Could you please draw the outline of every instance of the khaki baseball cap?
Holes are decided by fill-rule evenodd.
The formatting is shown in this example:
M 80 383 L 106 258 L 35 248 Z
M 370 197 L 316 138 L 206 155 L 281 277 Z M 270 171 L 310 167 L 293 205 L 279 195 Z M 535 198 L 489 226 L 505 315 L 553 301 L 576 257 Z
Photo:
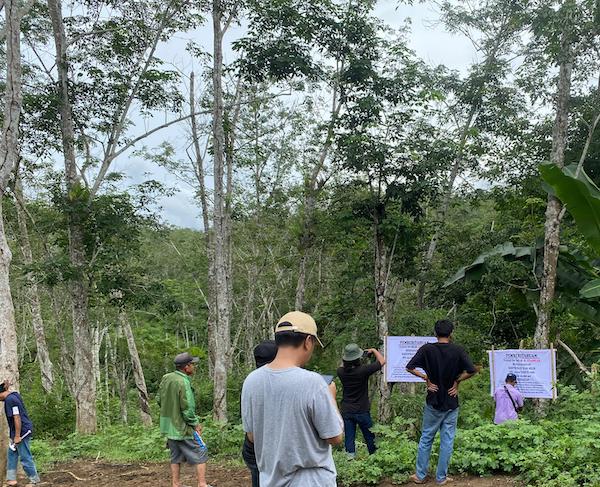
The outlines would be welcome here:
M 274 333 L 290 331 L 308 334 L 314 336 L 322 348 L 323 345 L 317 334 L 317 326 L 315 320 L 308 314 L 298 311 L 293 311 L 284 315 L 277 324 Z

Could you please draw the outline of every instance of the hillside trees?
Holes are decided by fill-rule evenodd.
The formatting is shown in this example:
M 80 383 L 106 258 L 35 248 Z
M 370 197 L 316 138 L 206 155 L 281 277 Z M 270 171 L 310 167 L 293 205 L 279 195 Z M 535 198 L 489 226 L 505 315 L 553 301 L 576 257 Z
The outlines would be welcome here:
M 3 2 L 5 11 L 6 45 L 6 74 L 2 130 L 0 141 L 0 373 L 3 381 L 7 381 L 18 388 L 19 376 L 17 350 L 17 337 L 14 306 L 11 291 L 10 280 L 11 250 L 8 245 L 2 213 L 1 200 L 5 194 L 10 180 L 18 163 L 19 123 L 22 106 L 21 28 L 21 19 L 20 2 L 11 0 Z M 6 457 L 8 438 L 7 425 L 3 422 L 0 428 L 0 456 Z M 0 477 L 5 478 L 6 467 L 3 461 L 0 468 Z
M 514 105 L 515 95 L 507 81 L 512 71 L 511 60 L 521 32 L 524 28 L 523 7 L 519 2 L 484 2 L 455 5 L 446 1 L 441 3 L 442 15 L 445 24 L 450 31 L 461 33 L 471 40 L 481 58 L 471 66 L 466 77 L 462 80 L 454 73 L 438 73 L 437 88 L 442 90 L 441 95 L 440 124 L 447 125 L 452 142 L 453 159 L 447 171 L 446 181 L 434 219 L 433 232 L 423 258 L 422 271 L 417 290 L 417 306 L 423 308 L 427 278 L 446 219 L 457 179 L 474 164 L 473 160 L 482 152 L 479 148 L 485 137 L 503 136 L 502 131 L 519 112 Z
M 75 358 L 74 376 L 74 389 L 78 413 L 77 430 L 83 433 L 93 433 L 96 429 L 96 385 L 93 374 L 94 367 L 91 330 L 88 315 L 90 284 L 86 279 L 86 268 L 89 264 L 86 257 L 83 222 L 87 209 L 97 195 L 115 159 L 150 133 L 189 116 L 187 115 L 133 138 L 125 138 L 135 102 L 140 113 L 178 106 L 179 94 L 173 89 L 174 73 L 162 69 L 155 53 L 158 45 L 170 31 L 194 22 L 194 13 L 185 8 L 185 2 L 172 1 L 165 5 L 147 2 L 107 5 L 114 15 L 108 18 L 100 16 L 99 5 L 90 5 L 86 15 L 72 18 L 68 25 L 73 31 L 67 33 L 60 0 L 48 0 L 48 10 L 52 23 L 56 56 L 56 73 L 47 72 L 50 84 L 57 77 L 57 110 L 60 115 L 60 129 L 65 167 L 66 214 L 69 219 L 69 253 L 72 270 L 70 277 Z M 97 171 L 91 179 L 90 172 L 97 167 Z
M 435 128 L 430 126 L 425 115 L 431 94 L 427 89 L 424 70 L 400 40 L 389 44 L 381 41 L 373 46 L 367 63 L 349 64 L 348 75 L 356 76 L 360 83 L 355 91 L 347 94 L 347 112 L 342 116 L 337 139 L 340 165 L 348 174 L 348 185 L 357 189 L 361 195 L 361 213 L 367 215 L 371 229 L 373 265 L 374 312 L 378 336 L 382 342 L 389 331 L 389 316 L 388 307 L 394 276 L 392 271 L 394 259 L 406 259 L 404 263 L 410 262 L 409 255 L 396 255 L 396 249 L 405 248 L 406 228 L 422 214 L 422 201 L 436 190 L 440 164 L 444 161 L 435 146 L 431 147 L 425 143 L 426 138 L 434 136 Z M 379 385 L 379 416 L 382 421 L 389 420 L 390 388 L 382 376 Z

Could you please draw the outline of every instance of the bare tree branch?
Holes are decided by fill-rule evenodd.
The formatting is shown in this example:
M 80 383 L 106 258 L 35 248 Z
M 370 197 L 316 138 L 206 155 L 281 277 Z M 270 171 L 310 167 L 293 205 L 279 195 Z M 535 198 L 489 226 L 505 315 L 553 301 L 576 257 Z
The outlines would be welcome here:
M 558 344 L 560 345 L 566 350 L 576 363 L 582 372 L 588 376 L 592 375 L 590 370 L 583 363 L 577 356 L 573 350 L 562 341 L 563 340 L 558 339 Z
M 147 132 L 135 138 L 123 145 L 120 149 L 113 153 L 112 157 L 108 161 L 107 168 L 112 161 L 139 142 L 153 134 L 170 126 L 188 119 L 192 117 L 190 113 L 188 115 L 184 115 L 176 119 L 172 120 L 154 128 Z M 196 112 L 195 115 L 209 114 L 212 110 L 203 110 L 205 111 Z M 104 175 L 107 173 L 105 171 Z
M 129 93 L 128 97 L 121 110 L 120 116 L 115 114 L 118 119 L 111 132 L 104 159 L 91 191 L 92 198 L 96 194 L 106 175 L 112 162 L 116 157 L 115 153 L 120 138 L 123 132 L 131 106 L 137 94 L 142 81 L 152 62 L 157 48 L 165 28 L 169 22 L 180 9 L 169 10 L 174 2 L 171 2 L 166 8 L 162 19 L 158 26 L 153 40 L 151 44 L 143 66 L 140 71 L 136 81 Z

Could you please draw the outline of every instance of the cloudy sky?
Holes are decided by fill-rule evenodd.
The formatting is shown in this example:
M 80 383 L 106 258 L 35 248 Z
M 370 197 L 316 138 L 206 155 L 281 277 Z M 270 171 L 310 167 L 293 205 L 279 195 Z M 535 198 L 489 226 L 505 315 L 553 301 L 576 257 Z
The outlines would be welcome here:
M 391 0 L 380 0 L 375 13 L 392 27 L 401 27 L 410 18 L 410 33 L 408 37 L 410 45 L 422 59 L 433 65 L 441 64 L 464 72 L 476 59 L 476 53 L 469 41 L 461 36 L 448 33 L 439 22 L 439 14 L 431 5 L 401 5 Z M 190 228 L 200 228 L 200 211 L 194 199 L 193 189 L 167 172 L 140 157 L 130 153 L 123 156 L 115 162 L 113 169 L 126 175 L 127 183 L 134 184 L 149 179 L 160 180 L 176 190 L 173 196 L 163 198 L 160 202 L 160 213 L 164 221 L 175 226 Z M 160 48 L 158 55 L 187 76 L 193 69 L 200 70 L 184 49 L 190 38 L 207 50 L 212 50 L 212 27 L 208 24 L 196 31 L 174 38 Z M 158 146 L 161 142 L 168 141 L 175 147 L 179 158 L 185 158 L 185 133 L 186 127 L 182 124 L 165 130 L 145 141 L 145 145 L 149 148 Z M 137 120 L 135 129 L 131 133 L 141 133 L 167 120 L 156 117 L 152 120 Z M 241 34 L 241 29 L 230 31 L 227 41 L 230 42 Z M 228 47 L 225 53 L 226 62 L 233 60 L 233 54 Z

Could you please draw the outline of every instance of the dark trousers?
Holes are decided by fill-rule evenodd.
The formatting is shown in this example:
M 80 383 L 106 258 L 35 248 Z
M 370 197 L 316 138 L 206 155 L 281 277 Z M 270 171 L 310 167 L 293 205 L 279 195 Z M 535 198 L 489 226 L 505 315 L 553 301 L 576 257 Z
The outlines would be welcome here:
M 246 438 L 245 439 L 242 451 L 242 456 L 246 464 L 250 471 L 251 475 L 252 483 L 252 487 L 260 487 L 259 482 L 259 471 L 257 466 L 255 453 L 254 449 L 254 445 Z
M 376 451 L 375 436 L 370 429 L 373 425 L 373 423 L 370 412 L 362 412 L 360 413 L 343 413 L 342 416 L 344 421 L 345 433 L 345 450 L 350 453 L 355 453 L 355 449 L 356 427 L 358 426 L 362 432 L 364 438 L 370 455 Z
M 257 467 L 248 465 L 249 470 L 250 468 L 252 483 L 252 487 L 260 487 L 259 475 L 259 471 Z

